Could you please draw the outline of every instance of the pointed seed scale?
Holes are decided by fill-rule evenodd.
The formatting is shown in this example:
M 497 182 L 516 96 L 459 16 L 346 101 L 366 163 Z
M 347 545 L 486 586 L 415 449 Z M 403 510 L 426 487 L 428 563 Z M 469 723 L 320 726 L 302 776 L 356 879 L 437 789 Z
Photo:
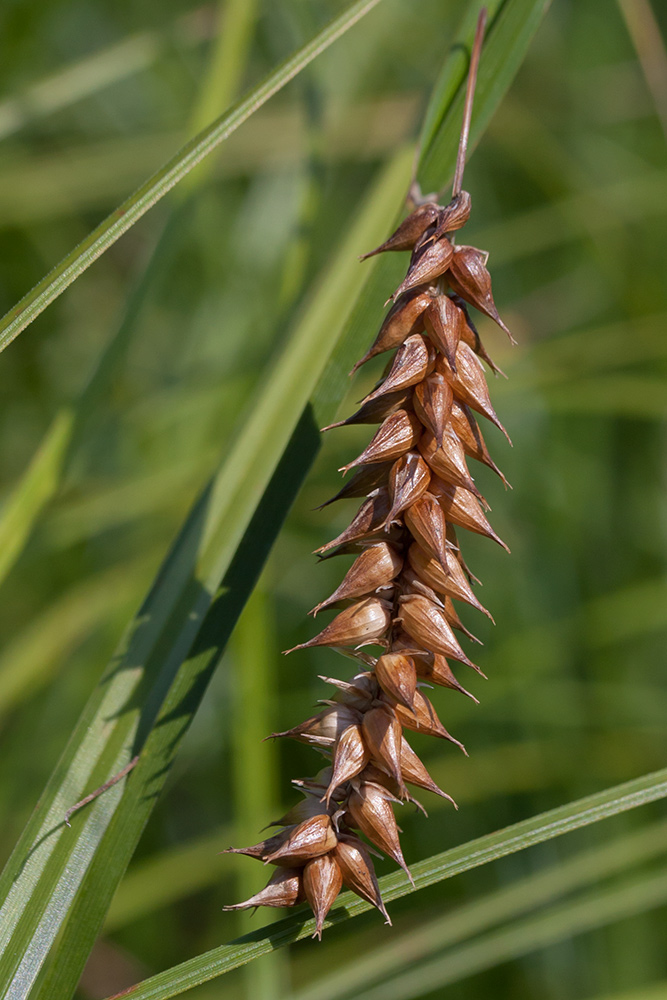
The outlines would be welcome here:
M 422 425 L 414 413 L 399 409 L 393 414 L 386 418 L 365 449 L 357 458 L 339 469 L 343 473 L 358 465 L 377 463 L 383 463 L 387 461 L 393 461 L 415 446 L 422 431 Z
M 468 490 L 475 494 L 479 499 L 483 499 L 471 477 L 465 459 L 465 454 L 462 444 L 449 424 L 444 432 L 441 446 L 438 446 L 435 438 L 428 430 L 421 436 L 418 446 L 421 453 L 431 470 L 441 479 Z
M 361 782 L 358 788 L 351 791 L 348 802 L 348 808 L 353 822 L 369 840 L 401 866 L 412 882 L 412 880 L 401 850 L 396 822 L 386 791 L 376 784 L 369 782 Z
M 463 313 L 453 301 L 447 295 L 439 295 L 433 299 L 424 313 L 424 322 L 426 333 L 433 344 L 446 358 L 452 371 L 456 372 L 456 352 L 461 339 L 462 331 L 465 320 Z
M 287 737 L 295 739 L 308 745 L 329 747 L 337 740 L 347 727 L 360 721 L 360 714 L 356 709 L 344 704 L 337 704 L 326 708 L 321 712 L 289 730 L 272 734 L 273 738 Z
M 486 267 L 486 254 L 476 248 L 467 246 L 459 246 L 454 253 L 450 262 L 448 280 L 453 290 L 473 306 L 494 320 L 507 334 L 511 342 L 515 343 L 511 333 L 498 314 L 492 295 L 490 275 Z
M 431 701 L 418 690 L 416 691 L 413 710 L 408 709 L 401 705 L 395 705 L 394 710 L 400 724 L 406 728 L 418 733 L 434 736 L 451 742 L 460 748 L 467 757 L 467 752 L 464 746 L 449 733 L 440 720 Z
M 443 609 L 442 609 L 445 616 L 452 628 L 461 631 L 472 641 L 482 646 L 483 642 L 467 629 L 461 620 L 450 597 L 445 597 Z
M 394 302 L 404 293 L 412 288 L 430 283 L 445 273 L 450 265 L 454 255 L 452 246 L 445 236 L 436 241 L 428 244 L 423 252 L 417 255 L 416 259 L 411 264 L 406 277 L 392 296 Z
M 435 351 L 430 343 L 420 334 L 413 334 L 407 338 L 398 349 L 387 374 L 376 389 L 366 396 L 362 402 L 365 405 L 387 394 L 411 387 L 420 382 L 435 367 Z
M 405 511 L 404 517 L 406 525 L 414 539 L 440 563 L 446 571 L 446 518 L 439 500 L 431 493 L 429 483 L 429 491 L 425 492 L 414 504 Z
M 291 830 L 286 840 L 271 854 L 264 859 L 268 863 L 279 863 L 283 867 L 290 867 L 299 866 L 311 859 L 327 853 L 335 848 L 337 840 L 329 814 L 324 812 L 302 822 Z
M 362 728 L 364 742 L 368 749 L 372 760 L 390 774 L 398 784 L 400 790 L 405 794 L 400 765 L 400 754 L 402 734 L 401 725 L 394 711 L 388 706 L 372 708 L 363 715 Z
M 445 657 L 440 654 L 433 654 L 433 658 L 429 661 L 418 659 L 414 660 L 418 675 L 430 683 L 449 688 L 465 695 L 479 705 L 479 700 L 461 685 L 453 673 Z M 482 677 L 486 675 L 479 671 Z
M 223 853 L 239 854 L 254 858 L 263 861 L 283 844 L 286 840 L 290 832 L 295 827 L 291 826 L 284 830 L 254 845 L 244 848 L 227 848 Z
M 405 567 L 397 581 L 398 586 L 402 595 L 419 594 L 425 597 L 443 610 L 445 606 L 444 601 L 447 599 L 441 596 L 427 584 L 426 584 L 410 565 Z
M 451 427 L 461 443 L 466 454 L 489 467 L 499 476 L 506 487 L 510 485 L 502 472 L 491 458 L 478 425 L 468 406 L 464 403 L 454 400 L 450 412 Z
M 421 579 L 438 593 L 446 595 L 469 604 L 482 612 L 493 621 L 492 616 L 477 599 L 468 581 L 456 556 L 450 549 L 446 549 L 447 572 L 444 571 L 440 563 L 422 549 L 419 544 L 413 543 L 408 551 L 408 558 L 409 564 Z
M 424 329 L 423 314 L 431 301 L 431 294 L 422 291 L 401 299 L 394 304 L 385 318 L 374 342 L 367 352 L 352 368 L 350 375 L 354 375 L 358 369 L 370 359 L 380 354 L 398 347 L 412 334 L 419 333 Z
M 440 653 L 445 656 L 467 664 L 470 662 L 457 641 L 451 627 L 442 610 L 420 594 L 401 597 L 397 619 L 402 623 L 404 629 L 418 645 L 433 653 Z
M 332 795 L 340 785 L 354 777 L 361 772 L 370 760 L 370 753 L 364 739 L 361 726 L 354 725 L 347 728 L 342 734 L 337 743 L 332 767 L 332 777 L 323 799 L 328 807 Z
M 391 921 L 381 897 L 379 886 L 372 861 L 369 853 L 362 841 L 355 837 L 346 835 L 339 838 L 334 854 L 340 868 L 344 885 L 349 889 L 376 907 L 385 918 L 385 922 L 391 926 Z
M 321 940 L 323 925 L 325 918 L 338 895 L 342 887 L 342 876 L 340 868 L 334 854 L 330 853 L 316 858 L 310 861 L 305 865 L 302 876 L 304 892 L 316 919 L 316 930 L 313 936 Z
M 389 583 L 400 573 L 403 565 L 403 558 L 395 548 L 385 542 L 377 542 L 364 550 L 353 563 L 339 586 L 330 597 L 316 606 L 311 613 L 315 615 L 318 611 L 339 600 L 358 597 L 368 594 Z
M 434 238 L 438 238 L 442 235 L 449 232 L 453 232 L 463 227 L 469 219 L 471 208 L 471 196 L 467 191 L 461 190 L 449 203 L 441 212 L 438 218 L 437 226 L 434 232 Z
M 495 532 L 491 526 L 476 498 L 468 490 L 442 481 L 434 476 L 431 481 L 429 489 L 432 494 L 436 496 L 447 521 L 494 540 L 509 553 L 509 548 Z
M 361 405 L 359 409 L 349 417 L 343 420 L 333 423 L 322 428 L 321 433 L 332 429 L 351 425 L 379 423 L 392 413 L 401 408 L 406 409 L 410 408 L 413 390 L 410 386 L 393 392 L 389 392 Z
M 337 494 L 316 508 L 320 510 L 338 500 L 366 497 L 376 490 L 388 484 L 388 476 L 394 462 L 390 461 L 383 463 L 377 463 L 360 466 Z
M 360 260 L 364 260 L 382 252 L 411 250 L 428 227 L 434 223 L 440 214 L 440 207 L 434 202 L 428 202 L 418 207 L 405 218 L 389 239 L 375 249 L 361 256 Z
M 506 430 L 500 421 L 491 403 L 487 385 L 481 363 L 471 348 L 462 341 L 457 348 L 456 357 L 457 368 L 455 374 L 442 358 L 438 369 L 450 383 L 455 397 L 465 403 L 492 422 L 505 436 L 511 445 L 511 440 Z
M 435 372 L 414 387 L 413 403 L 415 412 L 423 425 L 434 437 L 438 446 L 442 444 L 443 436 L 449 420 L 453 402 L 453 392 L 450 385 L 441 373 Z
M 391 506 L 387 516 L 386 525 L 390 524 L 406 509 L 414 504 L 426 491 L 430 482 L 431 474 L 429 467 L 420 454 L 416 451 L 410 450 L 395 461 L 389 474 L 388 487 Z
M 385 653 L 378 659 L 375 666 L 375 674 L 379 684 L 383 691 L 408 708 L 412 708 L 417 687 L 417 674 L 415 662 L 410 656 L 397 652 Z
M 356 603 L 340 612 L 320 633 L 306 642 L 300 644 L 284 652 L 288 653 L 300 649 L 316 646 L 359 646 L 375 642 L 384 636 L 391 622 L 391 611 L 385 602 L 376 597 L 370 597 Z
M 301 901 L 304 897 L 301 873 L 292 868 L 279 867 L 264 888 L 244 902 L 223 907 L 223 911 L 235 911 L 259 906 L 280 907 L 290 907 Z
M 405 781 L 416 786 L 432 792 L 448 800 L 457 808 L 456 803 L 453 798 L 441 789 L 433 780 L 418 756 L 404 737 L 401 746 L 401 767 L 403 775 Z
M 362 504 L 349 526 L 334 539 L 314 551 L 318 554 L 322 554 L 330 550 L 353 542 L 357 542 L 365 539 L 383 526 L 390 507 L 388 491 L 385 487 L 379 489 Z

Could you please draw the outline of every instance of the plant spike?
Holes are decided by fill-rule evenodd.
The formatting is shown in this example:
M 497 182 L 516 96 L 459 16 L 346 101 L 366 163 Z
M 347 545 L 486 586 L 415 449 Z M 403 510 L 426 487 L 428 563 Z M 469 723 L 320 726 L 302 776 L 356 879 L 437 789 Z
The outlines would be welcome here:
M 284 829 L 260 844 L 235 851 L 278 866 L 266 888 L 237 907 L 290 906 L 307 898 L 316 918 L 316 937 L 320 938 L 325 917 L 343 885 L 375 905 L 388 922 L 369 852 L 358 832 L 402 867 L 410 880 L 391 803 L 414 802 L 407 784 L 453 800 L 435 784 L 402 733 L 428 733 L 466 749 L 447 730 L 419 686 L 420 679 L 474 697 L 459 684 L 447 659 L 478 669 L 458 644 L 453 628 L 474 639 L 460 621 L 452 600 L 461 601 L 490 616 L 474 595 L 469 582 L 474 580 L 460 553 L 455 529 L 460 526 L 493 539 L 505 547 L 484 516 L 485 502 L 471 477 L 466 458 L 474 458 L 502 474 L 490 457 L 470 407 L 504 431 L 490 403 L 481 360 L 495 370 L 467 313 L 466 302 L 490 316 L 506 331 L 493 303 L 484 252 L 455 244 L 453 237 L 470 215 L 470 197 L 462 185 L 476 77 L 486 20 L 485 8 L 479 15 L 468 75 L 464 113 L 451 200 L 447 206 L 438 205 L 433 195 L 422 199 L 414 182 L 408 195 L 416 207 L 386 242 L 365 257 L 388 251 L 412 250 L 408 273 L 372 347 L 352 370 L 382 351 L 397 350 L 378 386 L 366 397 L 358 414 L 331 427 L 357 422 L 380 424 L 369 446 L 341 471 L 361 466 L 356 479 L 335 498 L 366 497 L 348 529 L 317 552 L 354 553 L 357 557 L 338 589 L 313 609 L 313 613 L 335 606 L 339 613 L 319 634 L 294 649 L 328 644 L 356 660 L 359 672 L 347 682 L 322 677 L 337 690 L 319 714 L 278 736 L 299 740 L 322 752 L 330 763 L 314 778 L 293 781 L 306 798 L 276 823 Z M 370 644 L 380 649 L 377 657 L 359 649 Z

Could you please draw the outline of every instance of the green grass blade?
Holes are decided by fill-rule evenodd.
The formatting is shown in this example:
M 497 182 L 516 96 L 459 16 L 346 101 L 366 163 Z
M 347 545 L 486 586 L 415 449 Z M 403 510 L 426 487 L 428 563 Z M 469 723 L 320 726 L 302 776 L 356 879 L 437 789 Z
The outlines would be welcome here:
M 664 905 L 667 901 L 667 871 L 663 870 L 630 878 L 616 886 L 588 893 L 581 898 L 549 909 L 544 913 L 517 922 L 512 926 L 495 932 L 459 948 L 432 962 L 420 965 L 406 973 L 363 993 L 355 994 L 356 1000 L 412 1000 L 487 969 L 580 934 Z
M 381 980 L 389 980 L 393 973 L 399 973 L 411 963 L 421 962 L 500 923 L 508 923 L 534 908 L 554 901 L 575 890 L 580 889 L 667 852 L 667 821 L 662 820 L 628 834 L 621 835 L 610 842 L 581 851 L 529 876 L 517 879 L 507 886 L 462 905 L 399 936 L 392 936 L 391 942 L 349 961 L 342 967 L 295 993 L 290 1000 L 337 1000 L 352 995 L 357 997 L 363 989 Z
M 472 869 L 625 811 L 667 797 L 667 769 L 663 769 L 531 818 L 435 856 L 410 867 L 416 884 L 413 890 L 403 872 L 385 876 L 380 882 L 383 898 L 388 902 Z M 316 924 L 303 911 L 277 924 L 215 949 L 150 978 L 132 989 L 132 1000 L 166 1000 L 242 965 L 270 951 L 312 935 Z M 371 909 L 371 905 L 346 892 L 328 916 L 325 926 L 331 926 Z
M 53 969 L 36 996 L 70 997 L 117 883 L 124 871 L 194 711 L 298 485 L 320 443 L 313 417 L 325 423 L 337 402 L 352 358 L 359 352 L 355 342 L 343 337 L 343 354 L 327 368 L 328 351 L 333 350 L 366 273 L 356 258 L 363 248 L 380 240 L 407 187 L 410 152 L 402 152 L 383 172 L 302 317 L 232 451 L 188 519 L 150 593 L 89 704 L 0 882 L 0 896 L 5 902 L 0 914 L 0 989 L 29 994 L 52 944 L 68 919 Z M 73 818 L 72 831 L 62 825 L 66 808 L 103 783 L 141 750 L 142 757 L 134 773 Z M 278 463 L 297 423 L 300 427 L 280 467 Z M 298 422 L 318 381 L 312 409 Z M 274 488 L 266 492 L 275 470 Z
M 375 6 L 381 0 L 354 0 L 342 13 L 239 102 L 191 140 L 163 167 L 155 173 L 80 243 L 0 320 L 0 351 L 4 350 L 28 325 L 99 257 L 196 166 L 260 107 Z

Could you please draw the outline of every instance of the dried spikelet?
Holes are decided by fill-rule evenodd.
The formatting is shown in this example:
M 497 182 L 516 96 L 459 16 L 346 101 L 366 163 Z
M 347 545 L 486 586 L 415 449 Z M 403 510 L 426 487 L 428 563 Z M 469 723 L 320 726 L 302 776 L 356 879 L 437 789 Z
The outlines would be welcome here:
M 294 649 L 329 645 L 355 660 L 355 674 L 348 680 L 321 678 L 337 689 L 318 714 L 290 730 L 278 734 L 307 744 L 327 756 L 328 764 L 314 777 L 292 781 L 305 797 L 276 823 L 284 829 L 257 845 L 235 850 L 279 867 L 266 888 L 235 908 L 258 905 L 289 906 L 306 897 L 316 917 L 316 937 L 343 884 L 374 905 L 389 922 L 368 850 L 357 835 L 357 831 L 409 873 L 402 852 L 392 804 L 411 801 L 425 811 L 407 790 L 407 784 L 454 801 L 436 784 L 404 736 L 409 731 L 433 736 L 466 748 L 448 732 L 418 682 L 452 690 L 478 700 L 457 681 L 448 661 L 458 661 L 480 672 L 457 641 L 454 629 L 474 639 L 460 618 L 455 602 L 462 602 L 491 617 L 472 591 L 473 576 L 462 556 L 456 530 L 460 527 L 502 543 L 486 517 L 486 503 L 472 480 L 466 459 L 480 461 L 504 478 L 489 453 L 472 410 L 503 428 L 490 401 L 482 361 L 498 372 L 481 341 L 465 303 L 469 303 L 503 326 L 493 300 L 484 252 L 456 244 L 454 236 L 470 215 L 470 197 L 461 186 L 474 80 L 483 30 L 481 19 L 473 51 L 462 138 L 451 203 L 442 207 L 430 197 L 422 202 L 413 186 L 414 209 L 389 239 L 366 257 L 385 251 L 411 250 L 409 269 L 371 347 L 352 370 L 384 351 L 396 350 L 381 379 L 352 416 L 329 427 L 368 423 L 380 425 L 366 449 L 342 470 L 357 470 L 334 498 L 366 497 L 346 530 L 316 551 L 324 558 L 348 552 L 356 557 L 337 589 L 313 609 L 313 614 L 332 605 L 343 608 L 319 634 Z M 362 650 L 368 643 L 381 647 L 380 656 Z

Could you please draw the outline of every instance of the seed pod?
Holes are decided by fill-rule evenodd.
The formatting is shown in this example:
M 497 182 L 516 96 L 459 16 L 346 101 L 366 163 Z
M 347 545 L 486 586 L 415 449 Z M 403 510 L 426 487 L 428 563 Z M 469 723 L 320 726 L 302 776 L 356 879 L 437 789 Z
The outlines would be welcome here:
M 428 244 L 422 253 L 418 253 L 415 260 L 411 264 L 405 279 L 400 285 L 391 298 L 395 301 L 407 291 L 418 286 L 428 284 L 445 273 L 450 265 L 454 255 L 452 245 L 446 237 L 442 237 L 436 242 Z
M 338 470 L 344 473 L 355 466 L 360 465 L 393 461 L 411 449 L 417 442 L 422 431 L 422 426 L 415 414 L 403 410 L 399 410 L 384 421 L 366 448 L 356 459 L 344 466 Z
M 446 524 L 441 503 L 429 492 L 425 492 L 405 513 L 405 522 L 411 534 L 429 554 L 439 561 L 446 571 Z
M 383 601 L 375 597 L 371 597 L 352 605 L 341 612 L 315 637 L 286 651 L 288 653 L 299 649 L 317 646 L 361 646 L 376 642 L 383 637 L 391 623 L 391 608 Z
M 327 853 L 335 848 L 337 842 L 337 838 L 331 823 L 331 818 L 326 812 L 304 821 L 292 829 L 284 842 L 272 853 L 266 857 L 265 863 L 279 863 L 283 867 L 298 867 L 310 860 Z
M 331 780 L 325 794 L 322 799 L 328 807 L 333 794 L 340 785 L 354 777 L 361 772 L 368 763 L 370 759 L 369 749 L 364 740 L 361 726 L 355 725 L 349 727 L 344 731 L 337 744 L 334 757 Z
M 457 364 L 456 373 L 452 372 L 447 364 L 441 364 L 439 370 L 450 383 L 455 397 L 467 404 L 487 418 L 499 428 L 511 444 L 509 436 L 500 421 L 491 403 L 486 382 L 481 364 L 472 349 L 466 344 L 461 342 L 457 350 L 456 357 Z
M 414 387 L 413 403 L 416 414 L 423 425 L 434 437 L 438 447 L 442 445 L 443 436 L 449 420 L 453 401 L 453 393 L 451 387 L 442 374 L 435 372 Z
M 384 542 L 379 542 L 366 548 L 351 566 L 342 582 L 329 598 L 319 604 L 311 612 L 314 616 L 320 610 L 340 600 L 358 597 L 375 591 L 391 582 L 399 573 L 403 565 L 403 558 L 396 549 Z
M 417 687 L 417 673 L 414 660 L 410 657 L 396 652 L 391 652 L 379 657 L 375 665 L 375 675 L 382 690 L 399 703 L 404 705 L 408 708 L 412 708 Z
M 414 504 L 427 490 L 431 476 L 430 469 L 419 453 L 415 451 L 409 451 L 394 462 L 389 477 L 388 488 L 391 507 L 385 524 L 389 525 L 403 511 Z
M 419 292 L 401 299 L 391 308 L 384 321 L 372 346 L 362 358 L 358 361 L 350 372 L 351 377 L 358 369 L 370 359 L 380 354 L 398 347 L 412 334 L 419 333 L 424 329 L 423 314 L 431 301 L 431 295 L 427 292 Z
M 271 734 L 273 738 L 288 737 L 315 747 L 329 748 L 336 742 L 348 726 L 354 725 L 361 720 L 360 713 L 344 703 L 331 706 L 292 729 Z
M 290 907 L 301 901 L 304 897 L 301 873 L 292 868 L 278 868 L 264 888 L 244 902 L 223 907 L 223 911 L 230 911 L 239 910 L 261 906 L 278 907 Z
M 361 256 L 360 260 L 364 260 L 382 252 L 411 250 L 425 231 L 440 215 L 440 208 L 435 202 L 428 202 L 417 207 L 399 226 L 389 239 L 375 249 Z
M 463 663 L 470 664 L 469 660 L 459 645 L 447 620 L 441 609 L 420 595 L 409 595 L 401 598 L 397 620 L 401 622 L 404 629 L 418 645 L 432 652 L 444 655 Z
M 423 314 L 425 328 L 431 342 L 446 358 L 452 371 L 456 373 L 456 353 L 461 338 L 464 321 L 464 314 L 447 295 L 440 295 L 433 299 Z
M 461 339 L 484 361 L 495 374 L 499 374 L 506 378 L 505 373 L 496 365 L 488 354 L 482 342 L 476 327 L 471 318 L 465 301 L 459 296 L 452 293 L 451 298 L 464 314 L 464 323 L 462 329 Z
M 448 280 L 453 290 L 465 300 L 494 320 L 507 334 L 511 342 L 515 343 L 511 333 L 498 314 L 492 295 L 490 275 L 485 265 L 487 256 L 484 252 L 470 246 L 459 246 L 454 253 L 449 265 Z
M 281 832 L 254 845 L 244 848 L 227 848 L 221 853 L 227 853 L 244 855 L 255 859 L 264 861 L 285 843 L 290 833 L 296 827 L 290 826 Z
M 332 906 L 342 887 L 342 874 L 335 855 L 331 853 L 316 858 L 305 865 L 302 876 L 304 892 L 316 918 L 316 930 L 313 936 L 321 940 L 323 924 L 327 914 Z
M 510 551 L 506 544 L 499 537 L 492 528 L 475 497 L 468 490 L 443 482 L 433 476 L 429 488 L 431 493 L 435 495 L 445 515 L 446 520 L 492 539 L 508 552 Z
M 388 476 L 394 462 L 384 462 L 359 467 L 352 477 L 335 496 L 321 504 L 315 509 L 320 510 L 332 503 L 341 499 L 365 497 L 374 491 L 388 484 Z
M 399 347 L 389 371 L 378 387 L 365 397 L 363 404 L 365 405 L 387 394 L 408 388 L 417 384 L 432 370 L 435 364 L 435 352 L 433 348 L 421 334 L 413 334 Z
M 415 657 L 414 661 L 418 675 L 430 683 L 456 690 L 465 695 L 479 705 L 478 699 L 463 687 L 457 680 L 444 656 L 437 654 L 433 654 L 430 658 Z
M 383 527 L 390 507 L 388 495 L 386 488 L 381 488 L 364 502 L 348 527 L 337 537 L 315 551 L 317 555 L 352 542 L 357 542 L 368 538 Z
M 464 448 L 449 424 L 443 435 L 442 444 L 439 448 L 435 438 L 428 430 L 423 434 L 419 442 L 419 450 L 430 468 L 441 479 L 468 490 L 481 499 L 481 495 L 477 489 L 470 475 L 465 459 Z
M 415 542 L 408 551 L 408 558 L 410 566 L 426 584 L 437 592 L 467 603 L 481 611 L 493 621 L 492 617 L 476 598 L 455 555 L 450 549 L 446 549 L 446 558 L 447 572 L 444 571 L 439 561 L 432 558 Z
M 399 409 L 410 409 L 413 390 L 409 387 L 393 392 L 386 393 L 362 405 L 356 412 L 346 419 L 326 426 L 320 430 L 324 432 L 332 429 L 350 425 L 379 423 Z
M 361 781 L 358 786 L 351 791 L 348 802 L 348 808 L 353 822 L 368 839 L 403 868 L 411 882 L 413 881 L 404 859 L 400 845 L 397 826 L 389 800 L 387 791 L 375 783 Z
M 467 757 L 467 752 L 464 746 L 448 732 L 438 717 L 432 704 L 421 692 L 417 690 L 412 711 L 404 706 L 399 704 L 393 706 L 399 722 L 402 726 L 418 733 L 430 735 L 447 740 L 460 748 Z
M 364 714 L 362 722 L 363 739 L 373 761 L 389 773 L 397 783 L 402 797 L 406 794 L 401 774 L 400 761 L 400 754 L 402 735 L 401 725 L 395 713 L 390 707 L 386 706 L 372 708 Z
M 351 835 L 345 835 L 340 837 L 334 853 L 340 869 L 344 885 L 377 908 L 385 918 L 385 922 L 391 926 L 391 921 L 382 900 L 378 883 L 373 864 L 369 853 L 362 841 Z
M 491 458 L 478 425 L 470 410 L 465 404 L 454 400 L 450 412 L 451 427 L 461 443 L 466 454 L 491 468 L 501 479 L 506 487 L 510 485 L 501 471 Z
M 461 190 L 440 213 L 437 226 L 433 235 L 435 239 L 446 233 L 455 231 L 463 227 L 468 220 L 471 208 L 471 198 L 468 192 Z
M 401 767 L 403 775 L 405 781 L 416 786 L 432 792 L 448 800 L 457 808 L 456 802 L 434 782 L 418 756 L 404 737 L 401 746 Z
M 475 635 L 468 630 L 461 620 L 450 597 L 446 597 L 442 609 L 445 616 L 452 628 L 462 632 L 472 641 L 480 645 L 483 645 L 482 641 L 478 639 Z

